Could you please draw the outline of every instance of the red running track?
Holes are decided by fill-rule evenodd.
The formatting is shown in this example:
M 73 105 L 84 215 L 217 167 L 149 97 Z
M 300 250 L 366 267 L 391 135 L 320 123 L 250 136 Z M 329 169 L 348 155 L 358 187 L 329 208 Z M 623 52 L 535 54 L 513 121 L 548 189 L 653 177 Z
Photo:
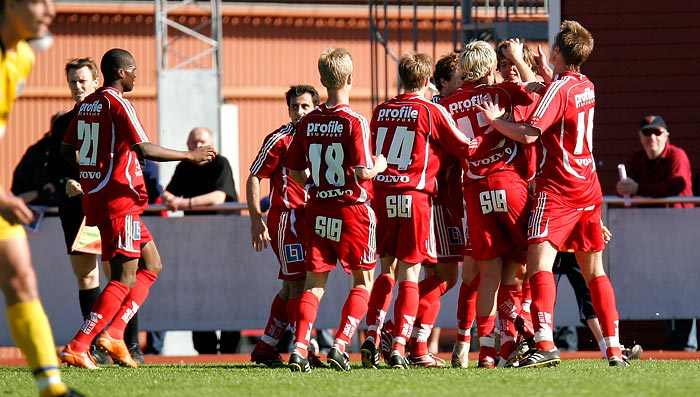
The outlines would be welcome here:
M 222 354 L 218 355 L 208 354 L 195 356 L 171 356 L 145 355 L 146 364 L 195 364 L 218 363 L 243 363 L 250 362 L 250 354 Z M 691 352 L 681 351 L 667 351 L 663 350 L 649 351 L 645 350 L 642 356 L 642 360 L 700 360 L 700 351 Z M 18 348 L 14 347 L 0 347 L 0 366 L 22 366 L 27 364 Z M 601 359 L 601 354 L 597 351 L 581 351 L 575 352 L 561 351 L 562 360 L 579 359 Z M 350 360 L 353 362 L 360 362 L 361 358 L 359 353 L 350 353 Z M 451 353 L 439 353 L 438 356 L 450 362 Z M 469 356 L 470 360 L 475 362 L 478 358 L 478 353 L 472 352 Z M 287 362 L 289 355 L 287 354 L 282 354 L 283 359 Z

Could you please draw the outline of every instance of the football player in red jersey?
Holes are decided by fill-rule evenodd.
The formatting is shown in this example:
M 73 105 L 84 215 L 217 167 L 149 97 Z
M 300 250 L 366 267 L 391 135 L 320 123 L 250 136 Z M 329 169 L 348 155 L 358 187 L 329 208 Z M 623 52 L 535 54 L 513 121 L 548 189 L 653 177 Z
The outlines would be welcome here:
M 370 126 L 375 142 L 375 154 L 386 156 L 388 168 L 374 178 L 375 198 L 372 204 L 378 219 L 377 245 L 383 272 L 399 283 L 399 292 L 394 308 L 394 341 L 389 361 L 390 367 L 406 369 L 409 365 L 405 357 L 406 344 L 411 337 L 420 297 L 418 282 L 421 264 L 425 260 L 436 261 L 432 200 L 437 191 L 437 176 L 440 165 L 439 152 L 444 151 L 456 156 L 466 156 L 469 143 L 444 108 L 426 99 L 433 62 L 429 55 L 410 52 L 402 56 L 399 62 L 399 73 L 405 92 L 375 107 Z M 379 362 L 375 347 L 377 341 L 370 335 L 363 345 L 363 366 L 376 368 Z M 380 293 L 387 297 L 384 290 L 374 288 L 371 301 L 380 302 L 368 316 L 378 319 L 388 308 L 388 299 L 375 299 Z M 443 281 L 436 276 L 431 282 L 444 286 Z M 438 288 L 435 299 L 441 295 Z
M 130 102 L 122 94 L 133 90 L 136 77 L 136 65 L 133 56 L 124 49 L 110 49 L 102 58 L 100 67 L 104 80 L 104 85 L 80 104 L 77 114 L 67 129 L 61 151 L 64 158 L 78 164 L 86 223 L 100 228 L 102 247 L 102 259 L 111 262 L 111 280 L 104 289 L 76 335 L 60 354 L 62 360 L 69 364 L 88 369 L 99 369 L 91 355 L 88 348 L 92 339 L 102 331 L 96 344 L 107 352 L 115 363 L 132 367 L 138 367 L 123 340 L 124 328 L 146 299 L 150 288 L 162 268 L 160 256 L 151 235 L 139 216 L 147 205 L 147 194 L 140 163 L 142 158 L 160 161 L 172 161 L 185 160 L 197 163 L 209 162 L 217 155 L 212 147 L 204 146 L 188 151 L 170 150 L 151 143 Z
M 309 85 L 291 86 L 286 95 L 288 111 L 291 121 L 265 137 L 260 150 L 252 164 L 247 182 L 247 201 L 251 223 L 251 235 L 253 248 L 260 252 L 270 244 L 278 259 L 280 266 L 278 278 L 282 280 L 282 287 L 275 297 L 271 306 L 270 316 L 263 335 L 252 351 L 251 361 L 273 367 L 283 366 L 282 360 L 275 348 L 287 326 L 295 323 L 295 312 L 300 294 L 303 290 L 306 275 L 305 256 L 304 220 L 306 197 L 304 186 L 300 185 L 289 176 L 289 171 L 283 164 L 290 144 L 296 131 L 296 126 L 301 117 L 313 110 L 320 102 L 319 95 L 315 88 Z M 260 180 L 266 178 L 270 180 L 270 206 L 266 224 L 263 218 L 260 202 Z
M 469 158 L 464 163 L 463 183 L 467 212 L 467 222 L 472 250 L 471 256 L 478 262 L 480 279 L 476 301 L 477 325 L 481 348 L 478 366 L 494 367 L 496 363 L 495 338 L 496 296 L 502 277 L 514 285 L 515 271 L 524 262 L 525 238 L 528 210 L 530 206 L 526 177 L 528 165 L 522 145 L 505 137 L 486 125 L 480 116 L 475 104 L 488 100 L 495 100 L 513 114 L 516 106 L 527 106 L 534 100 L 523 91 L 492 85 L 495 76 L 496 54 L 487 42 L 477 41 L 468 44 L 460 56 L 459 65 L 465 84 L 452 95 L 441 102 L 450 112 L 464 134 L 472 139 L 473 143 Z
M 353 286 L 343 307 L 335 341 L 327 356 L 329 364 L 338 371 L 350 371 L 349 358 L 345 349 L 366 311 L 376 263 L 375 216 L 369 204 L 373 197 L 372 178 L 387 168 L 386 159 L 381 155 L 372 157 L 369 127 L 366 118 L 352 110 L 349 105 L 349 97 L 353 82 L 353 65 L 351 55 L 343 48 L 329 48 L 322 53 L 317 63 L 322 84 L 327 88 L 328 100 L 303 117 L 297 124 L 297 131 L 289 149 L 285 164 L 294 180 L 303 185 L 310 176 L 309 198 L 305 220 L 307 246 L 305 290 L 299 299 L 295 347 L 288 364 L 292 371 L 307 372 L 311 370 L 307 357 L 310 333 L 317 315 L 319 303 L 324 293 L 329 273 L 339 262 L 345 271 L 353 275 Z
M 602 194 L 592 154 L 593 117 L 595 106 L 594 84 L 581 72 L 581 66 L 592 52 L 594 44 L 593 35 L 576 21 L 564 21 L 554 41 L 551 55 L 554 77 L 544 93 L 541 101 L 527 123 L 516 123 L 502 119 L 504 111 L 490 101 L 479 105 L 488 124 L 510 138 L 525 143 L 541 139 L 545 152 L 541 165 L 541 172 L 537 177 L 535 196 L 528 233 L 528 273 L 533 296 L 532 310 L 536 333 L 536 348 L 531 350 L 518 365 L 522 368 L 558 365 L 561 360 L 553 340 L 554 322 L 553 318 L 556 289 L 552 268 L 558 249 L 564 246 L 573 248 L 578 262 L 589 285 L 595 311 L 598 315 L 607 347 L 607 354 L 610 366 L 629 366 L 622 356 L 619 343 L 618 316 L 613 288 L 603 268 L 602 253 L 604 246 L 601 219 Z

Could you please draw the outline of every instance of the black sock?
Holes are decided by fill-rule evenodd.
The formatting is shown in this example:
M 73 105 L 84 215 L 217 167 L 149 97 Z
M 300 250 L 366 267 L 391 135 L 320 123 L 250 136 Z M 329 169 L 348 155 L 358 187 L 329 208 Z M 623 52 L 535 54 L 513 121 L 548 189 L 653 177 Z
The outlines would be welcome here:
M 127 325 L 124 332 L 124 340 L 127 347 L 133 344 L 140 344 L 138 336 L 139 331 L 138 320 L 138 311 L 132 318 Z
M 83 318 L 86 318 L 90 313 L 95 303 L 99 296 L 100 292 L 100 288 L 96 286 L 96 288 L 84 290 L 79 290 L 79 300 L 81 311 Z

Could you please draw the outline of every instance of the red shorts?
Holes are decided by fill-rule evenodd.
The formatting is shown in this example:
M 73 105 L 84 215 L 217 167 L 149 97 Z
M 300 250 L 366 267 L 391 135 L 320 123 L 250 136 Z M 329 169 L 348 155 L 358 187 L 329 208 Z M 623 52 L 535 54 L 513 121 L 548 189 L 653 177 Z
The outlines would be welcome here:
M 514 172 L 505 172 L 493 173 L 486 178 L 464 186 L 468 229 L 472 250 L 471 257 L 477 260 L 486 260 L 504 256 L 519 262 L 524 262 L 526 258 L 527 241 L 526 239 L 528 215 L 531 208 L 531 199 L 528 193 L 527 182 Z
M 564 247 L 577 251 L 584 251 L 588 252 L 601 251 L 606 247 L 602 237 L 601 214 L 601 203 L 584 208 L 572 208 L 566 205 L 563 197 L 547 192 L 540 192 L 536 195 L 531 215 L 531 219 L 528 228 L 528 243 L 533 244 L 548 241 L 557 249 Z
M 377 216 L 377 251 L 380 257 L 390 255 L 401 261 L 411 264 L 421 263 L 425 260 L 436 262 L 435 239 L 432 218 L 432 197 L 427 193 L 416 191 L 390 190 L 386 189 L 376 189 L 372 206 Z
M 436 244 L 437 262 L 442 263 L 446 263 L 459 262 L 463 260 L 465 249 L 465 242 L 464 238 L 462 217 L 454 216 L 451 210 L 452 206 L 446 206 L 438 204 L 433 204 L 433 216 Z M 463 197 L 459 197 L 460 203 Z
M 108 261 L 113 259 L 118 253 L 128 258 L 141 258 L 141 247 L 153 239 L 145 224 L 142 222 L 139 214 L 132 215 L 123 215 L 106 221 L 97 225 L 100 231 L 102 248 L 101 260 Z
M 337 262 L 341 263 L 346 273 L 356 270 L 371 270 L 375 268 L 377 260 L 376 249 L 376 218 L 374 212 L 368 203 L 349 205 L 327 204 L 314 203 L 306 208 L 306 246 L 307 250 L 306 265 L 307 271 L 320 273 L 330 271 L 335 268 Z
M 269 210 L 267 218 L 267 224 L 268 230 L 271 240 L 271 245 L 277 257 L 280 264 L 280 270 L 277 278 L 284 280 L 295 280 L 306 276 L 305 252 L 304 245 L 305 236 L 304 221 L 304 210 L 294 210 L 284 209 L 273 206 Z

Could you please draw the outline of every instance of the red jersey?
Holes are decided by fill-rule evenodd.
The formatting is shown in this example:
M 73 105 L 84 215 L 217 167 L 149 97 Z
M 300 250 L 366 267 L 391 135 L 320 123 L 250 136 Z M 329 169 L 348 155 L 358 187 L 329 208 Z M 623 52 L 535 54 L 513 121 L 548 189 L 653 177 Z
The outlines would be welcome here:
M 374 165 L 369 143 L 370 136 L 368 123 L 365 117 L 355 112 L 346 103 L 330 108 L 324 103 L 303 117 L 297 124 L 297 132 L 289 147 L 288 155 L 284 165 L 293 170 L 301 170 L 309 168 L 312 184 L 309 190 L 309 200 L 313 202 L 351 204 L 367 202 L 373 198 L 372 181 L 358 178 L 355 174 L 355 167 L 372 168 Z
M 527 83 L 518 83 L 507 81 L 495 84 L 504 88 L 510 92 L 521 91 L 524 95 L 528 95 L 532 100 L 530 104 L 526 105 L 514 106 L 513 111 L 513 121 L 516 123 L 527 122 L 539 103 L 540 97 L 537 93 L 529 93 L 526 91 Z M 538 161 L 542 156 L 542 150 L 541 143 L 539 140 L 531 144 L 523 146 L 528 163 L 528 169 L 525 180 L 529 182 L 533 181 L 538 171 Z
M 437 194 L 436 179 L 440 165 L 438 154 L 440 150 L 461 157 L 466 157 L 469 145 L 469 141 L 460 131 L 444 107 L 427 100 L 415 92 L 399 95 L 377 106 L 373 113 L 370 128 L 375 139 L 375 155 L 383 154 L 387 160 L 388 168 L 374 178 L 375 188 L 382 189 L 417 190 L 433 195 Z
M 530 119 L 530 124 L 541 131 L 541 139 L 544 150 L 541 165 L 541 174 L 537 177 L 536 191 L 550 192 L 566 198 L 566 202 L 575 208 L 582 208 L 602 202 L 602 194 L 592 153 L 592 137 L 595 102 L 594 85 L 586 76 L 579 73 L 566 72 L 557 75 L 548 87 L 540 103 Z
M 259 178 L 266 178 L 270 179 L 271 190 L 270 197 L 270 206 L 289 209 L 295 209 L 304 206 L 306 201 L 306 191 L 288 175 L 288 169 L 283 165 L 284 159 L 287 154 L 288 149 L 296 130 L 295 126 L 290 122 L 271 133 L 267 135 L 259 152 L 250 168 L 250 173 Z
M 531 104 L 533 99 L 514 85 L 501 86 L 482 84 L 466 83 L 452 95 L 444 99 L 440 104 L 446 107 L 465 136 L 471 139 L 468 159 L 463 162 L 464 171 L 463 180 L 464 185 L 482 179 L 495 172 L 504 171 L 513 171 L 526 179 L 528 168 L 528 163 L 522 145 L 504 136 L 488 124 L 482 113 L 476 106 L 488 101 L 496 103 L 508 113 L 513 114 L 514 107 L 519 105 L 526 106 Z
M 101 87 L 94 93 L 88 96 L 79 106 L 77 114 L 67 129 L 63 142 L 68 145 L 79 148 L 79 161 L 80 181 L 84 194 L 82 203 L 87 223 L 94 226 L 98 220 L 112 219 L 122 215 L 142 213 L 148 202 L 147 192 L 138 157 L 132 149 L 134 145 L 150 141 L 131 104 L 118 90 L 110 87 Z

